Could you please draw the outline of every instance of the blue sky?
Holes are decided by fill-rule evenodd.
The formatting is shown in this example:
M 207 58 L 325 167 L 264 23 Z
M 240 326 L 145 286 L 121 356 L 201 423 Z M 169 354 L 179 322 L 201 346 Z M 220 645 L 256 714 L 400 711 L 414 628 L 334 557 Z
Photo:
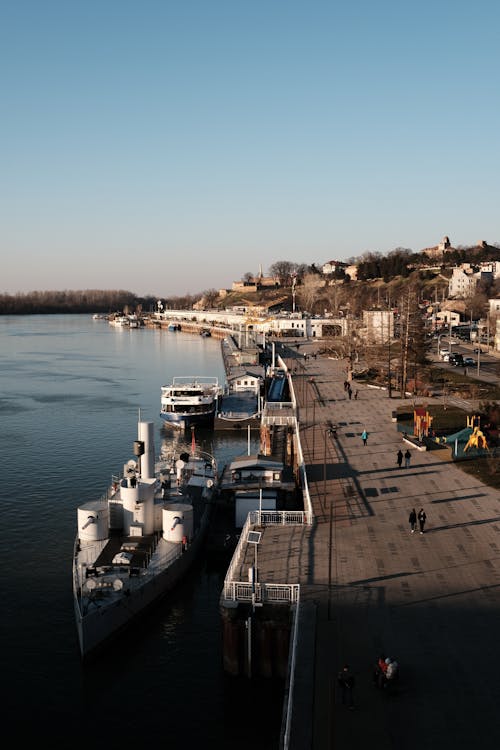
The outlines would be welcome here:
M 1 89 L 0 190 L 1 292 L 72 289 L 122 289 L 162 297 L 230 286 L 233 280 L 282 260 L 317 264 L 403 247 L 418 251 L 448 236 L 454 246 L 499 241 L 500 4 L 495 0 L 352 1 L 240 0 L 2 0 L 0 7 L 0 79 Z

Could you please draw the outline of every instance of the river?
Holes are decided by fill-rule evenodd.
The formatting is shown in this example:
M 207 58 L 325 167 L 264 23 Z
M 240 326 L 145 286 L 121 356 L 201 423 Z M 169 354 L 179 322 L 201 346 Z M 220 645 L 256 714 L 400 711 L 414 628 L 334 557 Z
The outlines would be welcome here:
M 278 748 L 284 685 L 270 681 L 231 677 L 223 672 L 221 621 L 218 606 L 226 563 L 204 557 L 168 598 L 112 645 L 96 662 L 84 667 L 80 659 L 73 613 L 71 569 L 77 506 L 100 495 L 133 452 L 138 418 L 154 421 L 157 446 L 170 435 L 159 419 L 160 387 L 179 375 L 210 375 L 225 380 L 219 341 L 201 336 L 148 329 L 120 329 L 104 321 L 78 315 L 0 316 L 0 454 L 2 458 L 2 531 L 0 549 L 2 596 L 1 634 L 4 729 L 18 742 L 49 742 L 57 748 L 144 748 L 156 741 L 169 748 L 202 748 L 209 744 L 222 748 Z M 220 468 L 234 456 L 248 452 L 247 435 L 230 432 L 202 436 L 203 447 L 216 455 Z M 252 433 L 251 451 L 258 450 L 257 433 Z

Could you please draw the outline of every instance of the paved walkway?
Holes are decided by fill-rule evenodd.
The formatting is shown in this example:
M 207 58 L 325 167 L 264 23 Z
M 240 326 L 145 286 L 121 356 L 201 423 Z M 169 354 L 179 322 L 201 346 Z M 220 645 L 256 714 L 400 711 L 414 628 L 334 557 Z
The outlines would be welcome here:
M 435 750 L 496 749 L 500 747 L 500 495 L 431 452 L 413 450 L 410 468 L 396 466 L 396 452 L 407 447 L 390 416 L 401 400 L 388 398 L 387 392 L 354 383 L 360 394 L 350 401 L 343 389 L 345 363 L 317 357 L 300 362 L 294 381 L 300 405 L 301 438 L 317 523 L 314 527 L 272 531 L 273 545 L 261 544 L 259 562 L 278 581 L 299 581 L 306 606 L 301 631 L 291 749 Z M 372 663 L 380 651 L 399 660 L 402 677 L 396 693 L 389 696 L 373 687 L 371 676 Z M 356 674 L 355 711 L 349 711 L 339 704 L 334 677 L 345 661 Z M 424 535 L 410 533 L 409 510 L 423 506 L 428 516 Z M 338 425 L 337 440 L 329 435 L 327 429 L 331 423 Z M 360 436 L 364 428 L 370 433 L 365 447 Z M 313 350 L 313 344 L 300 347 L 300 354 Z

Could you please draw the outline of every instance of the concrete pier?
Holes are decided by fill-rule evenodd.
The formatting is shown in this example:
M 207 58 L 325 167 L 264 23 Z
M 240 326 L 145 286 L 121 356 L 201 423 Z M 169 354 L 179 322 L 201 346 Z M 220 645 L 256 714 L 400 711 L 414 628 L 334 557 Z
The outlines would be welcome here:
M 391 414 L 402 401 L 381 390 L 354 383 L 352 400 L 344 390 L 345 362 L 302 356 L 314 352 L 315 344 L 301 344 L 300 359 L 286 359 L 292 371 L 299 407 L 300 435 L 315 518 L 315 524 L 279 529 L 265 528 L 259 548 L 259 579 L 300 584 L 303 609 L 298 646 L 288 748 L 295 750 L 360 748 L 372 750 L 465 750 L 475 746 L 492 750 L 500 746 L 500 723 L 497 716 L 500 696 L 500 494 L 463 472 L 445 456 L 411 449 L 410 468 L 397 467 L 396 451 L 407 448 Z M 395 691 L 389 694 L 374 687 L 371 667 L 381 652 L 398 660 L 402 675 Z M 335 678 L 344 663 L 348 663 L 356 676 L 355 711 L 341 705 Z M 424 507 L 428 519 L 423 533 L 411 534 L 408 517 L 412 508 Z M 366 446 L 360 438 L 364 428 L 369 433 Z M 330 426 L 336 425 L 336 438 L 331 434 Z
M 303 714 L 304 696 L 296 695 L 296 720 L 312 724 L 311 746 L 316 750 L 353 747 L 387 750 L 463 749 L 475 746 L 500 748 L 500 723 L 497 718 L 500 695 L 500 497 L 497 491 L 482 484 L 434 452 L 411 451 L 410 468 L 398 468 L 395 455 L 404 442 L 392 419 L 392 411 L 403 401 L 388 398 L 388 392 L 352 383 L 359 396 L 350 400 L 342 385 L 346 377 L 345 362 L 310 357 L 296 381 L 301 413 L 301 436 L 317 525 L 301 551 L 301 598 L 316 607 L 314 640 L 310 628 L 304 628 L 300 654 L 303 663 L 314 660 L 314 683 L 302 689 L 313 691 L 311 716 Z M 380 652 L 397 659 L 401 667 L 401 678 L 394 695 L 381 692 L 372 685 L 372 664 Z M 348 663 L 356 676 L 354 712 L 339 703 L 335 678 L 343 663 Z M 408 519 L 411 508 L 423 507 L 428 517 L 423 534 L 411 534 Z M 330 423 L 337 424 L 337 439 L 328 433 Z M 369 436 L 365 447 L 360 435 L 365 428 Z M 292 740 L 291 748 L 306 747 Z

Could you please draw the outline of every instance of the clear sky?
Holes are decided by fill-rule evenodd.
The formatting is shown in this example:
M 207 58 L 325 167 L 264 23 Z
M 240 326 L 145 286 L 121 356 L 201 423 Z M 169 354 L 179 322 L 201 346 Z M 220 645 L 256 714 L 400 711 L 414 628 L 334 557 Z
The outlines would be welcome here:
M 499 241 L 500 91 L 500 3 L 496 0 L 419 0 L 344 0 L 0 0 L 0 241 L 1 245 L 0 292 L 75 289 L 121 289 L 162 297 L 225 287 L 248 272 L 266 271 L 277 260 L 317 264 L 403 247 L 416 251 L 436 244 L 447 234 L 454 246 Z

